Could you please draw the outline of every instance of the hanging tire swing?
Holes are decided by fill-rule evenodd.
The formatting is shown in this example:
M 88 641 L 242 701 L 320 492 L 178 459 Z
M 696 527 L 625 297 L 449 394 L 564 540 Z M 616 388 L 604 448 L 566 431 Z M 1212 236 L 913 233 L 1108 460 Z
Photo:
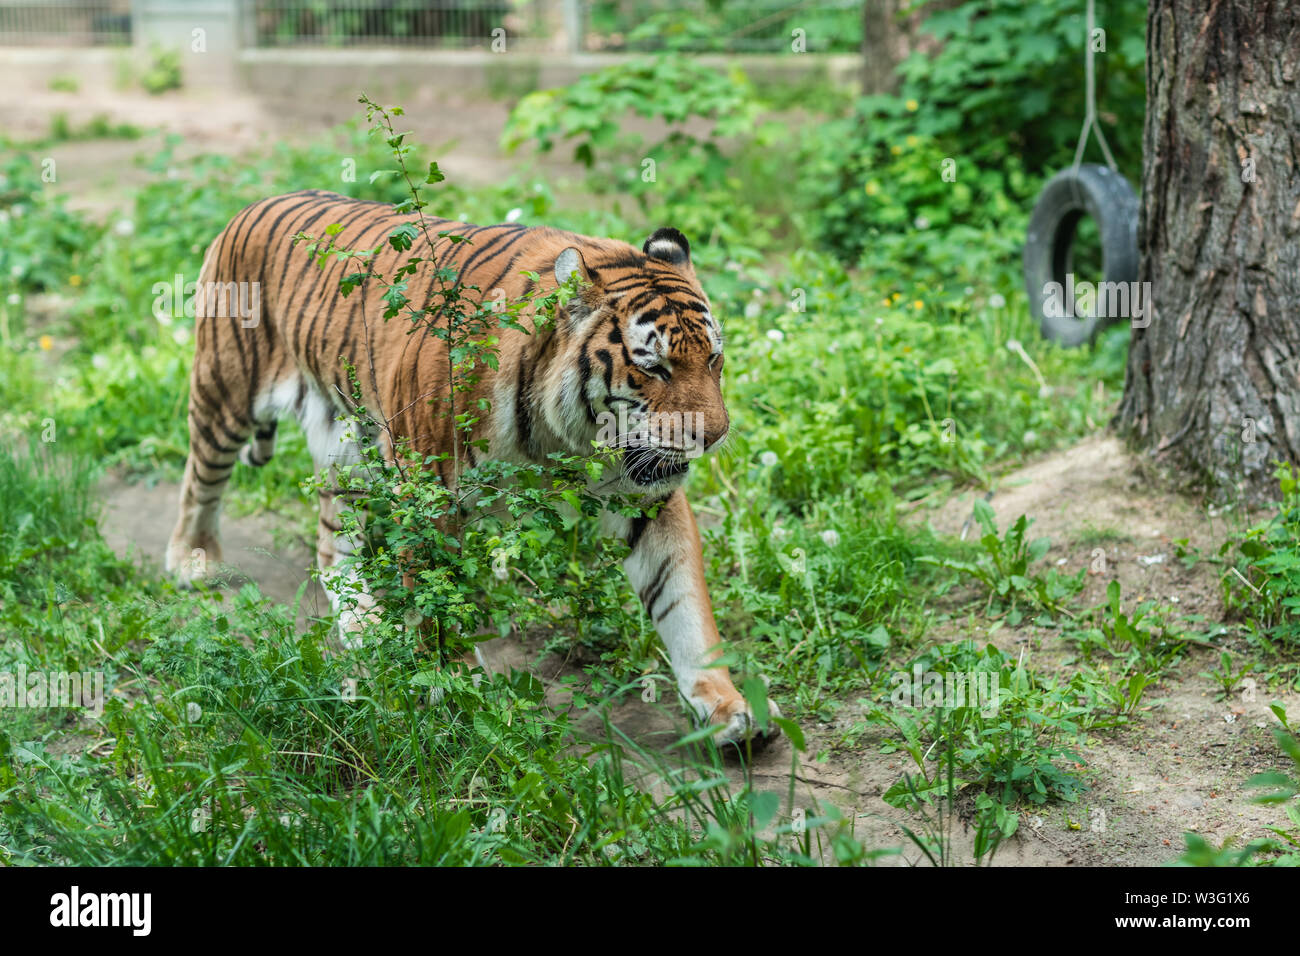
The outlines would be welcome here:
M 1085 216 L 1096 222 L 1101 246 L 1103 281 L 1107 283 L 1134 283 L 1138 276 L 1137 226 L 1139 205 L 1134 189 L 1118 171 L 1103 132 L 1096 121 L 1095 78 L 1091 40 L 1094 27 L 1094 1 L 1089 0 L 1087 9 L 1086 114 L 1073 165 L 1051 177 L 1037 198 L 1029 222 L 1023 256 L 1023 271 L 1031 312 L 1044 337 L 1069 347 L 1093 342 L 1100 331 L 1124 316 L 1103 315 L 1094 307 L 1090 314 L 1078 315 L 1073 301 L 1075 245 L 1079 225 Z M 1104 165 L 1081 163 L 1090 130 L 1094 130 L 1108 164 Z

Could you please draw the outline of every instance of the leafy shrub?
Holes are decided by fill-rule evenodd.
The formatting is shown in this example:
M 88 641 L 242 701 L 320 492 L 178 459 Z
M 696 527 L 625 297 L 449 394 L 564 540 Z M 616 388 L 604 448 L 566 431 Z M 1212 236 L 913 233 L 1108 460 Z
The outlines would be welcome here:
M 140 79 L 141 85 L 149 94 L 158 95 L 182 87 L 181 57 L 178 51 L 154 47 L 151 53 L 151 59 Z
M 64 195 L 47 187 L 42 178 L 42 159 L 19 152 L 0 154 L 0 298 L 37 292 L 68 292 L 70 285 L 78 285 L 89 257 L 88 253 L 101 233 L 101 228 L 67 209 Z
M 676 54 L 615 64 L 583 76 L 565 88 L 538 91 L 523 98 L 512 112 L 501 141 L 508 152 L 530 143 L 544 153 L 560 142 L 573 142 L 573 158 L 589 169 L 588 186 L 600 192 L 631 196 L 644 216 L 655 215 L 690 235 L 717 244 L 753 249 L 779 225 L 779 217 L 763 208 L 777 190 L 745 190 L 740 183 L 744 174 L 789 179 L 784 150 L 776 148 L 786 135 L 776 125 L 756 123 L 762 107 L 747 76 L 737 66 L 724 71 Z M 625 130 L 630 116 L 665 124 L 663 138 L 649 145 L 643 135 Z M 727 141 L 748 148 L 723 150 Z
M 1230 562 L 1230 571 L 1222 577 L 1225 608 L 1243 617 L 1255 637 L 1269 644 L 1292 648 L 1300 644 L 1300 478 L 1290 464 L 1281 464 L 1277 472 L 1281 496 L 1279 512 L 1266 523 L 1247 530 L 1241 538 L 1226 540 L 1219 552 Z
M 921 27 L 930 39 L 900 65 L 898 93 L 863 97 L 850 117 L 811 130 L 801 179 L 811 234 L 846 261 L 856 261 L 881 235 L 908 230 L 921 221 L 933 228 L 997 226 L 1016 233 L 1041 180 L 1072 160 L 1084 112 L 1082 77 L 1085 33 L 1083 0 L 1045 0 L 1027 5 L 1017 0 L 970 0 L 952 8 L 935 10 Z M 1134 180 L 1139 169 L 1144 98 L 1145 5 L 1137 0 L 1113 0 L 1099 4 L 1098 25 L 1107 31 L 1106 53 L 1097 53 L 1099 116 L 1122 172 Z M 946 162 L 951 162 L 949 181 L 944 180 Z

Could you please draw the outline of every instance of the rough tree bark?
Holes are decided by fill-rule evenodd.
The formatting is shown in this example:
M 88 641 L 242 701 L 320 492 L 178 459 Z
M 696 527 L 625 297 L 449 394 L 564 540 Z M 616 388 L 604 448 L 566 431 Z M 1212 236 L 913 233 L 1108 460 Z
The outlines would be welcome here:
M 1147 24 L 1147 107 L 1139 236 L 1140 280 L 1149 283 L 1153 313 L 1148 327 L 1132 330 L 1124 395 L 1114 424 L 1133 446 L 1150 454 L 1177 480 L 1254 500 L 1276 497 L 1273 461 L 1300 462 L 1300 161 L 1300 4 L 1293 0 L 1150 0 Z

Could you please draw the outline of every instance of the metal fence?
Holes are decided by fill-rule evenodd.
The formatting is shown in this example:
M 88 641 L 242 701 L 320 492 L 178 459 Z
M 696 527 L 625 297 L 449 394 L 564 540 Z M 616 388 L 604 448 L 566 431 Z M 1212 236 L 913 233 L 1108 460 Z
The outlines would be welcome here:
M 0 0 L 0 45 L 37 46 L 81 46 L 130 44 L 131 40 L 131 0 Z
M 657 52 L 667 50 L 731 53 L 855 53 L 861 46 L 863 0 L 661 0 L 583 0 L 584 50 Z
M 548 4 L 539 0 L 245 0 L 246 36 L 253 46 L 269 47 L 322 46 L 328 47 L 397 46 L 452 48 L 490 48 L 494 41 L 513 47 L 517 41 L 537 41 L 547 34 L 546 16 Z
M 210 0 L 196 5 L 208 12 L 226 7 L 240 22 L 241 43 L 255 47 L 414 47 L 452 49 L 544 49 L 567 51 L 774 53 L 858 52 L 862 33 L 862 0 L 503 0 Z M 128 0 L 0 0 L 0 45 L 41 45 L 78 46 L 131 43 L 133 5 L 140 22 L 156 8 L 150 3 Z M 185 11 L 188 0 L 173 0 L 158 7 L 173 15 Z

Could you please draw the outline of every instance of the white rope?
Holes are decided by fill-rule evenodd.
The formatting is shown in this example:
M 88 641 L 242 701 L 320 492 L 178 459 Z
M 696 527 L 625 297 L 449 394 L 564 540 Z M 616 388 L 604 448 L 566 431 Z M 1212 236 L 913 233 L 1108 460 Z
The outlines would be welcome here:
M 1077 174 L 1083 155 L 1090 130 L 1094 130 L 1108 165 L 1112 172 L 1118 173 L 1118 169 L 1099 122 L 1097 122 L 1094 53 L 1092 40 L 1095 22 L 1095 0 L 1087 0 L 1087 23 L 1085 41 L 1086 63 L 1086 113 L 1074 159 L 1073 169 Z

